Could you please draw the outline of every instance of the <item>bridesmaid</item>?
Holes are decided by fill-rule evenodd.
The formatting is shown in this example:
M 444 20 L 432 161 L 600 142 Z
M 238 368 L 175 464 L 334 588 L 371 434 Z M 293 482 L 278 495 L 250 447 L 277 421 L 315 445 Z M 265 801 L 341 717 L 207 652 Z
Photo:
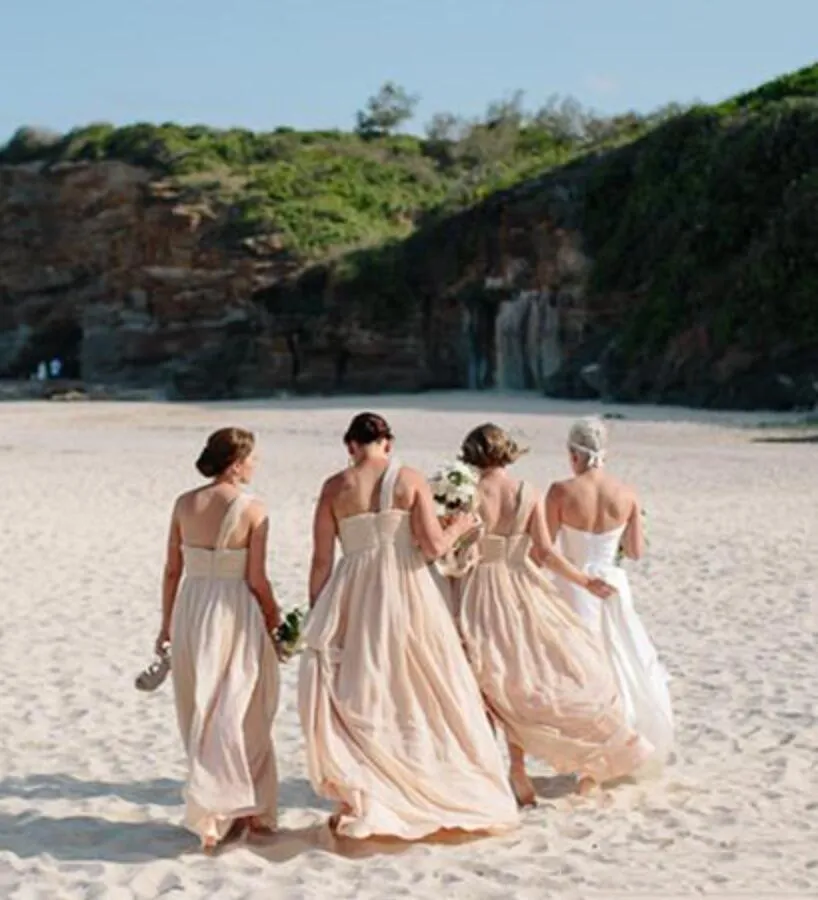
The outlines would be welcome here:
M 674 742 L 674 723 L 667 674 L 634 606 L 627 573 L 615 563 L 619 549 L 628 558 L 638 560 L 644 551 L 641 509 L 636 491 L 610 474 L 604 466 L 607 449 L 607 429 L 599 418 L 585 418 L 574 423 L 568 436 L 568 449 L 573 478 L 552 485 L 548 493 L 546 509 L 550 533 L 575 565 L 601 573 L 616 589 L 616 597 L 602 603 L 579 585 L 557 578 L 557 585 L 570 604 L 591 630 L 600 636 L 612 664 L 629 722 L 655 746 L 649 768 L 657 772 L 670 756 Z
M 582 573 L 552 549 L 546 525 L 543 499 L 528 484 L 511 479 L 506 470 L 524 452 L 500 427 L 489 423 L 473 430 L 462 443 L 462 460 L 479 470 L 478 512 L 485 526 L 477 566 L 462 580 L 459 622 L 467 652 L 487 705 L 506 733 L 511 763 L 510 779 L 521 806 L 536 804 L 534 788 L 524 769 L 525 753 L 544 759 L 556 772 L 578 774 L 581 794 L 598 784 L 632 773 L 648 755 L 651 747 L 627 726 L 617 687 L 603 647 L 560 597 L 536 564 L 542 564 L 602 599 L 613 593 L 606 583 Z
M 185 825 L 200 837 L 204 851 L 211 852 L 226 838 L 246 830 L 253 835 L 269 835 L 276 825 L 277 777 L 272 731 L 279 693 L 278 660 L 269 634 L 279 624 L 279 611 L 265 569 L 269 517 L 261 503 L 242 494 L 242 486 L 250 482 L 255 466 L 253 434 L 240 428 L 224 428 L 211 435 L 195 466 L 210 481 L 206 485 L 181 495 L 176 501 L 171 520 L 163 587 L 163 615 L 156 648 L 171 640 L 172 675 L 178 720 L 188 759 Z
M 306 629 L 299 684 L 299 709 L 307 746 L 309 775 L 317 793 L 338 803 L 329 827 L 354 839 L 383 834 L 413 841 L 443 829 L 496 832 L 518 823 L 516 804 L 505 777 L 502 760 L 447 604 L 426 563 L 446 553 L 475 523 L 472 517 L 459 514 L 445 530 L 439 526 L 428 484 L 422 474 L 401 466 L 391 455 L 394 437 L 383 417 L 366 412 L 354 417 L 343 439 L 353 464 L 325 481 L 315 513 L 313 555 L 310 576 L 311 612 Z M 334 567 L 335 539 L 339 540 L 344 555 Z

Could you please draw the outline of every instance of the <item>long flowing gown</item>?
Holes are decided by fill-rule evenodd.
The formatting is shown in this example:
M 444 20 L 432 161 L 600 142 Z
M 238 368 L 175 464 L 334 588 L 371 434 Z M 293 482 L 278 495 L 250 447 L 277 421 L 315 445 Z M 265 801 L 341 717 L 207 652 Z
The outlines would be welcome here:
M 600 637 L 612 664 L 628 721 L 632 727 L 647 738 L 654 747 L 654 752 L 644 772 L 660 769 L 668 759 L 674 745 L 674 722 L 667 673 L 635 608 L 626 571 L 614 564 L 625 526 L 600 533 L 593 533 L 562 525 L 557 538 L 563 553 L 576 566 L 582 570 L 602 578 L 617 590 L 616 596 L 603 601 L 563 579 L 557 581 L 560 591 L 589 628 Z
M 235 819 L 254 815 L 270 828 L 276 826 L 277 774 L 272 731 L 278 704 L 279 686 L 278 660 L 258 603 L 246 584 L 247 549 L 227 549 L 227 544 L 249 498 L 240 494 L 227 508 L 214 549 L 183 546 L 185 577 L 174 607 L 171 632 L 172 673 L 178 720 L 188 759 L 188 775 L 185 790 L 185 825 L 202 838 L 224 839 Z
M 309 617 L 299 679 L 299 710 L 306 741 L 309 776 L 317 793 L 345 805 L 338 832 L 356 838 L 385 834 L 412 841 L 443 829 L 496 832 L 518 824 L 518 811 L 488 719 L 445 600 L 413 540 L 408 512 L 393 508 L 393 491 L 400 466 L 393 460 L 382 479 L 379 511 L 355 515 L 338 523 L 343 555 Z
M 479 563 L 462 582 L 459 622 L 467 653 L 486 701 L 512 742 L 531 755 L 543 759 L 558 773 L 576 773 L 601 783 L 636 772 L 653 748 L 628 725 L 611 668 L 600 641 L 585 627 L 530 558 L 531 540 L 525 529 L 538 498 L 529 484 L 521 483 L 515 520 L 509 534 L 488 534 L 481 539 Z

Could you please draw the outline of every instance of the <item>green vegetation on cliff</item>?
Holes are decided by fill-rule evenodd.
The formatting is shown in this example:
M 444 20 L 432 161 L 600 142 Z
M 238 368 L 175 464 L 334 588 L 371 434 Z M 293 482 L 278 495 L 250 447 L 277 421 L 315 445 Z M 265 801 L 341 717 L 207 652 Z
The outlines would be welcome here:
M 480 305 L 486 247 L 496 257 L 506 216 L 533 235 L 549 213 L 548 202 L 537 200 L 565 177 L 572 178 L 572 222 L 593 262 L 586 299 L 598 332 L 616 335 L 616 362 L 610 375 L 612 393 L 630 399 L 686 399 L 695 403 L 742 404 L 754 388 L 724 388 L 725 371 L 752 379 L 766 363 L 779 382 L 804 373 L 818 383 L 818 194 L 818 67 L 817 63 L 714 106 L 669 107 L 650 116 L 596 117 L 567 100 L 527 113 L 519 96 L 491 105 L 482 120 L 466 122 L 449 115 L 436 115 L 423 138 L 395 133 L 415 101 L 395 85 L 386 85 L 358 115 L 356 132 L 297 132 L 283 128 L 267 134 L 174 125 L 90 126 L 57 136 L 22 128 L 0 152 L 0 163 L 45 162 L 116 159 L 141 165 L 226 211 L 225 243 L 234 244 L 257 235 L 272 235 L 302 274 L 270 290 L 263 299 L 273 309 L 317 312 L 330 281 L 342 305 L 351 299 L 381 322 L 398 321 L 441 295 Z M 627 300 L 616 315 L 592 315 L 614 297 Z M 678 349 L 688 338 L 698 349 Z
M 584 236 L 595 263 L 591 275 L 591 299 L 624 291 L 640 298 L 619 325 L 619 339 L 627 365 L 660 360 L 674 339 L 696 328 L 711 361 L 731 352 L 758 361 L 777 354 L 781 368 L 803 349 L 818 348 L 818 125 L 818 67 L 814 65 L 717 106 L 695 108 L 632 145 L 603 157 L 590 176 L 586 189 Z
M 554 100 L 536 114 L 525 113 L 519 96 L 491 105 L 483 119 L 467 123 L 449 115 L 437 115 L 429 125 L 426 139 L 393 132 L 410 113 L 414 100 L 394 85 L 386 84 L 359 115 L 357 132 L 297 132 L 285 127 L 269 133 L 254 133 L 243 129 L 219 130 L 198 126 L 136 124 L 120 128 L 98 123 L 60 135 L 22 127 L 0 152 L 0 163 L 119 160 L 145 167 L 230 209 L 230 240 L 273 233 L 296 259 L 308 261 L 405 237 L 433 210 L 441 215 L 479 201 L 499 189 L 566 162 L 594 145 L 619 143 L 643 131 L 652 120 L 632 115 L 602 119 L 582 110 L 575 102 Z

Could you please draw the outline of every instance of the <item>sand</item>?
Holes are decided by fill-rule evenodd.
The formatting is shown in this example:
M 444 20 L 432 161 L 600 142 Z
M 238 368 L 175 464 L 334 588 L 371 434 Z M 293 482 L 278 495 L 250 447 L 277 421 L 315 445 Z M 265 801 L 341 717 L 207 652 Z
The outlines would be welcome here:
M 372 406 L 387 415 L 397 432 L 401 458 L 428 471 L 452 454 L 465 430 L 489 417 L 518 430 L 534 447 L 516 468 L 542 487 L 567 472 L 563 444 L 570 418 L 596 408 L 523 396 L 445 394 L 432 396 L 200 405 L 19 403 L 0 406 L 0 477 L 2 484 L 0 595 L 0 897 L 10 900 L 88 898 L 433 898 L 645 897 L 818 894 L 818 663 L 815 535 L 818 530 L 818 447 L 807 443 L 758 443 L 768 432 L 739 427 L 771 417 L 706 414 L 673 409 L 607 407 L 628 417 L 614 422 L 611 467 L 640 486 L 648 512 L 650 559 L 631 569 L 636 601 L 670 672 L 678 725 L 678 758 L 659 782 L 620 786 L 593 799 L 576 798 L 540 764 L 532 766 L 544 798 L 516 832 L 503 838 L 419 843 L 331 841 L 322 825 L 328 809 L 309 789 L 295 707 L 296 663 L 286 666 L 277 730 L 282 834 L 268 847 L 233 846 L 215 860 L 200 856 L 194 837 L 179 828 L 184 764 L 168 683 L 153 696 L 135 692 L 132 679 L 148 660 L 158 622 L 159 580 L 168 514 L 175 494 L 197 483 L 192 463 L 208 430 L 227 424 L 246 424 L 260 436 L 262 461 L 255 487 L 272 509 L 271 572 L 284 607 L 305 603 L 311 508 L 323 476 L 346 462 L 339 436 L 351 413 Z

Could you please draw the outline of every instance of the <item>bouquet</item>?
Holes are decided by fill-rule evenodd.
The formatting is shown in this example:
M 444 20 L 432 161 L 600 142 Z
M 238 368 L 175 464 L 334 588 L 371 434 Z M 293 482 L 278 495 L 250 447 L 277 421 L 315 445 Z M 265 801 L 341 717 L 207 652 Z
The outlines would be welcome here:
M 450 517 L 456 513 L 473 511 L 479 481 L 477 473 L 473 468 L 460 461 L 441 467 L 429 481 L 438 517 L 445 526 Z M 483 531 L 478 526 L 460 538 L 455 545 L 444 557 L 437 561 L 437 567 L 442 574 L 449 577 L 460 578 L 467 574 L 479 560 L 479 551 L 476 545 Z
M 280 661 L 287 662 L 301 650 L 302 627 L 307 615 L 300 607 L 296 607 L 285 615 L 282 622 L 271 635 Z
M 645 546 L 649 545 L 648 544 L 646 521 L 647 521 L 646 512 L 644 508 L 640 508 L 640 513 L 644 535 Z M 615 562 L 617 566 L 621 567 L 626 558 L 621 545 L 618 547 Z
M 458 461 L 439 469 L 429 481 L 435 504 L 438 518 L 445 519 L 457 512 L 470 512 L 473 506 L 478 484 L 478 477 L 476 471 L 466 464 Z

